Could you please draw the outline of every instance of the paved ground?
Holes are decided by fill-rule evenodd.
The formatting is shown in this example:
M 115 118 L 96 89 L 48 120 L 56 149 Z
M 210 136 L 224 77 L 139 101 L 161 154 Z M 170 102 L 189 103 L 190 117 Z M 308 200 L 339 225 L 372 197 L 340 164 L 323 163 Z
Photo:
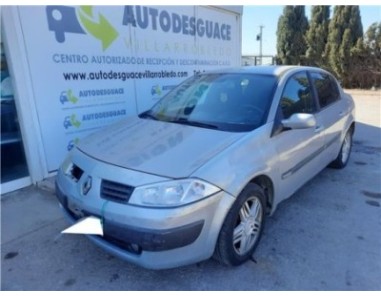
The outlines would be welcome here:
M 381 142 L 380 93 L 369 95 L 361 92 L 356 94 L 358 126 L 355 135 L 354 150 L 349 164 L 345 170 L 326 169 L 289 199 L 281 204 L 274 216 L 268 219 L 263 238 L 255 254 L 257 263 L 249 262 L 237 268 L 226 268 L 211 260 L 185 267 L 161 271 L 152 271 L 143 269 L 117 259 L 100 250 L 81 235 L 57 235 L 67 226 L 51 191 L 31 187 L 6 195 L 1 202 L 1 290 L 381 290 Z

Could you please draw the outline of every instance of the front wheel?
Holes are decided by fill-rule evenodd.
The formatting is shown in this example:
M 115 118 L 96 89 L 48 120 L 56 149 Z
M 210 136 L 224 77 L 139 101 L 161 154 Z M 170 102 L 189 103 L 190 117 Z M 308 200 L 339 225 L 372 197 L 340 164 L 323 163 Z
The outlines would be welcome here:
M 352 147 L 352 139 L 353 133 L 351 128 L 350 130 L 348 130 L 346 134 L 342 145 L 339 153 L 336 159 L 332 162 L 331 162 L 329 166 L 333 168 L 341 169 L 345 167 L 348 163 Z
M 236 266 L 242 264 L 250 258 L 259 242 L 263 229 L 265 218 L 265 195 L 262 188 L 255 184 L 248 184 L 240 194 L 230 210 L 223 224 L 217 243 L 215 253 L 215 258 L 223 264 Z

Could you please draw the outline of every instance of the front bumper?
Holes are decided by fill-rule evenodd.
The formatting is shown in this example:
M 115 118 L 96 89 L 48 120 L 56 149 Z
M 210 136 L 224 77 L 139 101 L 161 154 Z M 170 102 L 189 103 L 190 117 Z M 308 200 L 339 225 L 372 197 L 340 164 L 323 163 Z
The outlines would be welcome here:
M 57 196 L 68 220 L 72 223 L 81 218 L 90 215 L 99 217 L 103 222 L 104 236 L 88 235 L 89 239 L 102 248 L 116 256 L 133 263 L 147 268 L 156 269 L 170 268 L 197 262 L 210 258 L 214 251 L 219 232 L 225 217 L 235 199 L 225 192 L 221 191 L 201 201 L 178 208 L 147 208 L 118 203 L 104 200 L 94 194 L 84 197 L 75 191 L 77 184 L 73 184 L 60 170 L 57 176 L 56 187 Z
M 193 223 L 174 228 L 159 230 L 128 226 L 118 222 L 109 221 L 103 217 L 97 217 L 101 219 L 104 233 L 103 240 L 110 242 L 132 253 L 139 254 L 143 251 L 162 251 L 174 249 L 188 245 L 194 242 L 199 236 L 204 224 L 204 220 L 197 221 Z M 98 216 L 98 215 L 82 210 L 81 214 L 72 210 L 68 205 L 68 201 L 66 197 L 56 183 L 56 194 L 60 202 L 61 206 L 69 220 L 74 223 L 80 219 L 89 216 Z

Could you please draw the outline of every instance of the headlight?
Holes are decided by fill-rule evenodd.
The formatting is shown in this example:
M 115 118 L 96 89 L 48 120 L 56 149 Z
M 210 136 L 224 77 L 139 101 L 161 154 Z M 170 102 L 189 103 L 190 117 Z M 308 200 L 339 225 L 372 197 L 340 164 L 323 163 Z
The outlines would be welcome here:
M 219 188 L 203 181 L 195 179 L 186 179 L 182 180 L 179 180 L 159 183 L 135 188 L 135 189 L 128 203 L 139 205 L 157 207 L 180 206 L 202 199 L 219 191 Z
M 68 175 L 70 172 L 70 168 L 71 170 L 72 164 L 71 157 L 67 156 L 61 165 L 60 168 L 65 175 Z

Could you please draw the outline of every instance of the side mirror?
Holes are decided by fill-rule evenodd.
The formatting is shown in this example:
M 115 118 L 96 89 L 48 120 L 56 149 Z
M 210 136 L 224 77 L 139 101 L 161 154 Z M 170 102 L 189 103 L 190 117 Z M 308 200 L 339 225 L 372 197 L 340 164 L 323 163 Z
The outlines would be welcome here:
M 297 113 L 292 115 L 289 119 L 282 120 L 282 123 L 283 127 L 290 129 L 304 129 L 311 128 L 316 126 L 316 120 L 314 115 L 312 114 L 301 113 Z

